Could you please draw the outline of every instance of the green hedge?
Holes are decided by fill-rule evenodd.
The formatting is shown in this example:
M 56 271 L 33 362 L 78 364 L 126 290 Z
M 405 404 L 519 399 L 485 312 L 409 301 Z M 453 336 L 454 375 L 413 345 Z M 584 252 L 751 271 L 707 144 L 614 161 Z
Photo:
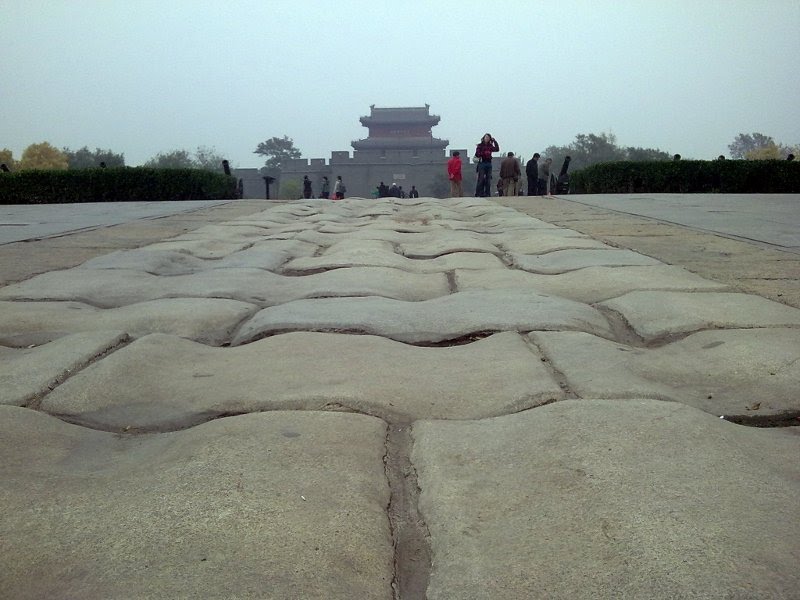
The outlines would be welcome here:
M 692 160 L 635 162 L 629 161 L 596 164 L 573 173 L 570 178 L 570 193 L 702 193 L 711 192 L 734 193 L 800 193 L 800 162 L 773 160 L 760 161 L 728 160 L 700 161 Z
M 237 190 L 236 179 L 230 176 L 197 169 L 156 169 L 140 167 L 74 170 L 34 170 L 0 174 L 0 204 L 33 204 L 103 202 L 203 200 L 235 198 Z

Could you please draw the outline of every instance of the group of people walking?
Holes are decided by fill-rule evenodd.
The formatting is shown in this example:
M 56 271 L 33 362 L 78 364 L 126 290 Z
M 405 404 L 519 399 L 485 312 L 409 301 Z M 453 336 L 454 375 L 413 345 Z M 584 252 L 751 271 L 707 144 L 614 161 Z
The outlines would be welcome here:
M 474 157 L 477 175 L 475 197 L 491 197 L 492 154 L 499 151 L 499 143 L 490 133 L 486 133 L 477 145 Z M 546 158 L 540 166 L 540 154 L 536 153 L 526 164 L 525 171 L 528 183 L 528 195 L 551 195 L 554 190 L 554 184 L 551 172 L 552 158 Z M 521 194 L 521 164 L 513 152 L 508 152 L 501 164 L 498 185 L 498 191 L 501 195 L 510 196 Z M 458 151 L 454 151 L 447 164 L 447 171 L 450 184 L 450 197 L 459 197 L 463 196 L 462 181 L 462 160 Z
M 393 182 L 390 186 L 386 186 L 382 180 L 372 195 L 380 198 L 389 197 L 402 198 L 406 198 L 407 196 L 402 186 L 398 186 L 397 182 Z M 419 193 L 414 184 L 408 194 L 408 198 L 419 198 Z
M 337 176 L 334 186 L 332 199 L 337 200 L 343 199 L 346 192 L 346 188 L 341 176 Z M 306 174 L 303 179 L 303 199 L 309 199 L 314 198 L 312 185 L 311 181 Z M 319 198 L 328 199 L 330 198 L 330 183 L 327 176 L 323 176 L 322 181 L 322 188 Z

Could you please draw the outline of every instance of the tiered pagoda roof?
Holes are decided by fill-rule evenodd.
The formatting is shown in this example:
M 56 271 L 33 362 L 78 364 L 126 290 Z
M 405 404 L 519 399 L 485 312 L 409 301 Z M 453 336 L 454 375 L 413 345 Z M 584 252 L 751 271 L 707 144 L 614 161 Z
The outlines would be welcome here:
M 440 122 L 439 115 L 431 115 L 427 104 L 421 107 L 397 107 L 377 108 L 372 104 L 370 116 L 361 116 L 360 122 L 369 129 L 369 137 L 350 143 L 355 150 L 397 150 L 418 149 L 422 150 L 443 149 L 449 144 L 448 140 L 433 138 L 431 128 Z

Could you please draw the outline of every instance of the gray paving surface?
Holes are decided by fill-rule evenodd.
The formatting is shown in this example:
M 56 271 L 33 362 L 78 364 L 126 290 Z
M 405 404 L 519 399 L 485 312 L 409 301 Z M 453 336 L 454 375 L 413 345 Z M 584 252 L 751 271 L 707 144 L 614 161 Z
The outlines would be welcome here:
M 567 197 L 572 201 L 684 225 L 695 229 L 709 231 L 765 243 L 800 253 L 800 212 L 797 205 L 800 198 L 797 194 L 593 194 L 589 195 L 572 195 Z
M 663 225 L 617 220 L 604 240 L 484 199 L 353 200 L 265 204 L 228 203 L 176 215 L 189 206 L 116 208 L 83 221 L 54 207 L 52 232 L 123 223 L 0 250 L 0 475 L 0 595 L 15 598 L 798 598 L 800 553 L 800 435 L 797 390 L 800 379 L 800 309 L 740 290 L 727 275 L 718 281 L 641 250 Z M 792 244 L 785 230 L 797 212 L 763 212 L 755 233 L 774 244 Z M 687 263 L 702 262 L 718 237 L 688 231 Z M 789 283 L 794 262 L 779 257 L 764 266 Z M 46 232 L 48 207 L 29 207 L 28 220 L 35 214 Z M 686 202 L 680 197 L 663 201 L 683 215 Z M 727 202 L 723 196 L 692 213 Z
M 0 245 L 18 241 L 39 239 L 71 233 L 99 227 L 119 224 L 141 219 L 152 219 L 224 204 L 227 201 L 194 201 L 174 202 L 155 201 L 151 202 L 97 203 L 35 205 L 0 205 Z

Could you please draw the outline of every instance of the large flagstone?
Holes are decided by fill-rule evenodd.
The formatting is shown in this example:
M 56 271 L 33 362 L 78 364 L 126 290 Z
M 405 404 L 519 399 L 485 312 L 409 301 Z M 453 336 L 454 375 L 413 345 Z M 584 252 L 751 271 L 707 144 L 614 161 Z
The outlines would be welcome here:
M 800 396 L 797 391 L 800 380 L 800 329 L 777 329 L 718 330 L 699 332 L 662 347 L 651 349 L 636 348 L 580 332 L 537 332 L 530 335 L 553 364 L 566 378 L 571 391 L 585 398 L 655 398 L 683 402 L 715 415 L 755 417 L 800 412 Z
M 300 272 L 362 266 L 369 266 L 393 268 L 416 273 L 436 273 L 449 271 L 457 268 L 468 269 L 500 268 L 504 265 L 494 254 L 479 252 L 456 252 L 429 259 L 411 259 L 396 253 L 391 243 L 377 240 L 344 240 L 333 245 L 320 256 L 312 257 L 300 257 L 292 260 L 283 267 L 284 272 Z
M 654 600 L 682 598 L 793 598 L 800 586 L 797 558 L 800 551 L 797 499 L 800 494 L 800 437 L 789 431 L 738 426 L 682 404 L 649 400 L 567 400 L 513 415 L 477 421 L 422 421 L 414 424 L 412 461 L 419 476 L 420 508 L 431 536 L 432 570 L 426 597 L 432 600 L 459 598 L 547 598 L 571 600 L 606 598 L 645 598 Z
M 128 340 L 128 336 L 121 332 L 105 331 L 97 331 L 66 336 L 40 346 L 19 349 L 0 346 L 0 404 L 21 406 L 47 393 L 61 381 L 84 367 L 90 362 L 106 353 Z
M 276 336 L 236 348 L 213 348 L 180 338 L 158 334 L 142 337 L 63 383 L 42 401 L 41 410 L 104 429 L 122 430 L 127 428 L 157 430 L 185 427 L 219 415 L 280 409 L 314 410 L 339 407 L 406 420 L 425 418 L 478 418 L 514 412 L 564 397 L 563 391 L 533 349 L 517 333 L 500 333 L 472 343 L 449 348 L 424 348 L 411 346 L 379 337 L 300 332 Z
M 491 291 L 462 292 L 420 302 L 410 302 L 374 297 L 301 300 L 263 309 L 241 327 L 232 345 L 244 344 L 269 335 L 298 330 L 363 333 L 377 335 L 409 343 L 435 343 L 481 333 L 503 331 L 562 330 L 580 330 L 607 336 L 611 335 L 608 323 L 603 315 L 592 307 L 562 298 L 535 293 L 499 290 Z
M 48 598 L 291 598 L 392 599 L 393 549 L 386 511 L 390 493 L 384 473 L 385 423 L 375 418 L 353 414 L 280 412 L 225 418 L 180 432 L 153 435 L 121 436 L 76 426 L 25 408 L 0 407 L 0 501 L 3 510 L 0 525 L 0 589 L 5 598 L 20 600 Z
M 118 308 L 102 309 L 76 302 L 10 302 L 0 301 L 0 343 L 12 346 L 24 346 L 44 343 L 71 333 L 105 330 L 124 331 L 135 338 L 150 333 L 166 333 L 191 339 L 212 345 L 220 345 L 228 341 L 238 324 L 258 310 L 254 305 L 234 300 L 185 298 L 147 301 Z
M 611 247 L 597 240 L 586 237 L 580 237 L 577 233 L 573 236 L 538 232 L 523 238 L 510 238 L 503 241 L 502 245 L 507 252 L 515 254 L 543 254 L 555 251 L 571 249 L 612 249 Z
M 800 326 L 800 310 L 758 296 L 738 293 L 716 292 L 693 293 L 689 292 L 654 291 L 635 291 L 601 303 L 606 307 L 620 313 L 639 336 L 646 340 L 652 340 L 667 336 L 705 329 Z
M 727 289 L 726 285 L 705 279 L 678 266 L 660 264 L 653 266 L 605 267 L 593 267 L 552 275 L 533 273 L 516 269 L 470 270 L 455 270 L 455 281 L 457 291 L 504 289 L 527 290 L 561 296 L 580 302 L 593 303 L 622 295 L 635 290 L 651 290 L 714 291 Z
M 513 264 L 519 268 L 528 271 L 549 274 L 555 274 L 595 266 L 646 266 L 664 264 L 657 260 L 630 250 L 612 249 L 597 250 L 585 249 L 574 249 L 572 250 L 559 250 L 539 255 L 511 253 Z
M 144 247 L 130 250 L 118 251 L 89 260 L 80 266 L 85 269 L 116 269 L 137 270 L 156 275 L 178 275 L 189 274 L 209 269 L 230 268 L 256 268 L 273 271 L 277 270 L 282 264 L 295 257 L 313 255 L 317 246 L 298 241 L 270 240 L 260 242 L 247 249 L 226 256 L 220 259 L 204 260 L 187 253 L 170 250 L 161 250 Z
M 252 240 L 244 241 L 232 241 L 209 239 L 204 238 L 196 239 L 186 239 L 172 238 L 172 239 L 152 244 L 146 247 L 150 250 L 168 250 L 187 253 L 201 259 L 217 259 L 222 258 L 228 255 L 245 249 L 251 246 L 253 242 Z
M 327 296 L 387 296 L 412 301 L 428 299 L 447 294 L 450 290 L 444 273 L 413 273 L 396 269 L 377 267 L 357 267 L 351 269 L 345 268 L 302 276 L 286 276 L 259 269 L 243 269 L 237 268 L 206 270 L 188 275 L 156 276 L 140 271 L 105 269 L 76 269 L 45 273 L 24 282 L 0 289 L 0 299 L 21 300 L 76 300 L 100 307 L 117 307 L 160 298 L 228 298 L 263 306 L 268 306 L 302 298 Z

